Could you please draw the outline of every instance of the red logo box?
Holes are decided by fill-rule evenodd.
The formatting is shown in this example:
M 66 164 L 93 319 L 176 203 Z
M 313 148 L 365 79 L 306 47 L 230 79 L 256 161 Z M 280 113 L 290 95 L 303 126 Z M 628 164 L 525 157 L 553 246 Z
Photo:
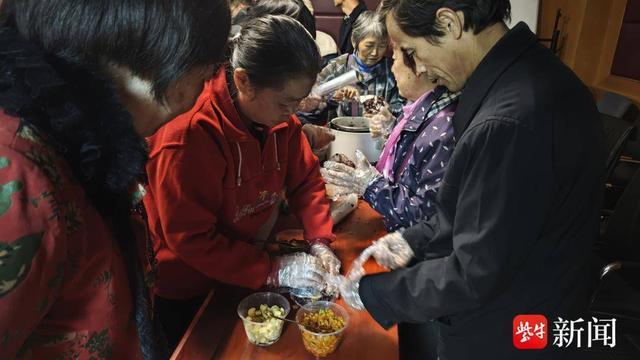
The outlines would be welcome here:
M 548 336 L 548 323 L 547 319 L 544 315 L 532 314 L 516 315 L 513 320 L 513 344 L 515 348 L 523 350 L 543 349 L 547 346 Z

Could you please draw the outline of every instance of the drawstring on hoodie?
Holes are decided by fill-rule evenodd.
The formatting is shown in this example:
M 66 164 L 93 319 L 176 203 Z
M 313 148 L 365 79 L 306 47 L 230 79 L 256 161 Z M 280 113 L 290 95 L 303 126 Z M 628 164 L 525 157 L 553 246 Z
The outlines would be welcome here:
M 273 133 L 274 142 L 275 146 L 275 155 L 277 170 L 280 171 L 280 165 L 278 155 L 278 149 L 277 138 L 275 133 Z
M 242 155 L 241 148 L 239 144 L 240 143 L 236 143 L 237 148 L 239 156 L 238 166 L 237 175 L 236 184 L 238 187 L 241 186 L 242 181 L 241 180 L 241 175 L 242 159 Z
M 236 184 L 238 187 L 241 186 L 242 182 L 241 174 L 242 162 L 243 158 L 240 144 L 236 142 L 236 146 L 238 151 L 238 166 L 237 171 Z M 275 148 L 274 146 L 274 153 L 276 161 L 276 167 L 279 172 L 281 169 L 278 154 L 278 146 L 276 134 L 274 132 L 273 136 Z

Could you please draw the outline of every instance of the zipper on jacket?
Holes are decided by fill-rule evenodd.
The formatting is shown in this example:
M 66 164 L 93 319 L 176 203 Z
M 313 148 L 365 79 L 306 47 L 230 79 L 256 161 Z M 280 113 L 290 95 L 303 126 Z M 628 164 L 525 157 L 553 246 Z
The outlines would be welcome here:
M 240 147 L 239 143 L 236 142 L 236 144 L 239 156 L 238 166 L 237 173 L 236 184 L 238 187 L 241 186 L 242 182 L 241 177 L 242 157 L 241 147 Z
M 276 134 L 274 131 L 273 136 L 275 147 L 275 153 L 276 167 L 279 172 L 280 170 L 280 166 L 278 154 L 278 147 Z

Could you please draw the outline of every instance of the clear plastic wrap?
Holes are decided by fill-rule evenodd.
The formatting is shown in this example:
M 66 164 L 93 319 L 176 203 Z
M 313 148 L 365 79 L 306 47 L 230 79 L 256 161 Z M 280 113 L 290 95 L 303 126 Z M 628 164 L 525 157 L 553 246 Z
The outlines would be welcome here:
M 336 186 L 336 195 L 340 195 L 352 193 L 362 196 L 370 184 L 381 176 L 381 175 L 369 162 L 360 150 L 356 150 L 355 157 L 355 169 L 344 164 L 331 161 L 326 161 L 321 169 L 321 173 L 326 183 Z
M 358 82 L 363 80 L 363 75 L 357 70 L 353 69 L 324 83 L 314 86 L 311 91 L 311 94 L 317 96 L 324 96 L 342 88 L 346 86 L 352 85 Z
M 267 284 L 271 286 L 295 289 L 297 288 L 314 289 L 319 292 L 324 288 L 324 275 L 325 271 L 320 261 L 314 256 L 304 253 L 295 253 L 274 258 L 272 270 L 267 279 Z

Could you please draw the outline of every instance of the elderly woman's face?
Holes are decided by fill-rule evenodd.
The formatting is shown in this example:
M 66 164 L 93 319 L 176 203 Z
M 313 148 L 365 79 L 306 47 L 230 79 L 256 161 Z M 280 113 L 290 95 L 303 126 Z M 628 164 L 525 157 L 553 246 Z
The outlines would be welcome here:
M 458 48 L 460 46 L 459 41 L 457 41 L 447 34 L 440 38 L 440 43 L 436 45 L 432 44 L 422 37 L 411 37 L 401 30 L 394 16 L 391 15 L 386 17 L 386 24 L 390 39 L 403 53 L 406 58 L 415 65 L 415 71 L 418 76 L 425 74 L 430 80 L 438 85 L 445 86 L 451 91 L 459 91 L 463 88 L 467 78 L 464 63 L 464 58 Z
M 372 66 L 380 62 L 386 53 L 388 44 L 386 39 L 381 39 L 374 37 L 365 37 L 357 46 L 358 56 L 363 63 L 368 66 Z
M 435 88 L 436 84 L 429 79 L 425 73 L 419 76 L 404 62 L 403 55 L 399 47 L 395 46 L 393 48 L 393 61 L 392 71 L 394 75 L 400 95 L 408 100 L 415 101 L 425 93 Z

